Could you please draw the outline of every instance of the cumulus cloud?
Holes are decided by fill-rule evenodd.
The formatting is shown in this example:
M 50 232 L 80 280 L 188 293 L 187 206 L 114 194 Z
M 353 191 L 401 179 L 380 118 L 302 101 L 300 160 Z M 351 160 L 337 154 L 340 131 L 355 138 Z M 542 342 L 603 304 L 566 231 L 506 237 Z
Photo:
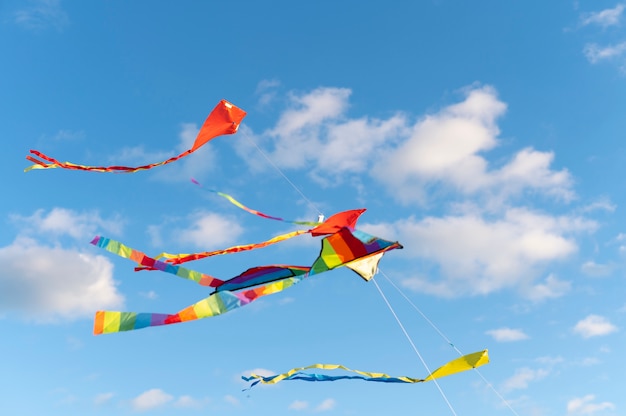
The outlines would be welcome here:
M 575 398 L 568 401 L 567 405 L 567 409 L 568 415 L 591 415 L 598 412 L 605 410 L 614 410 L 616 406 L 612 403 L 607 401 L 598 403 L 594 403 L 595 399 L 596 399 L 595 395 L 590 394 L 582 397 Z
M 623 4 L 618 4 L 613 8 L 606 9 L 596 12 L 585 13 L 581 15 L 581 26 L 594 25 L 598 25 L 604 28 L 615 25 L 619 25 L 624 11 L 625 5 Z
M 475 194 L 479 192 L 499 192 L 506 195 L 517 194 L 528 188 L 567 199 L 572 199 L 571 178 L 566 170 L 555 171 L 550 168 L 554 158 L 552 152 L 541 152 L 530 148 L 522 149 L 506 164 L 498 168 L 490 168 L 489 163 L 483 154 L 497 146 L 499 131 L 496 121 L 505 113 L 507 105 L 498 98 L 495 89 L 489 86 L 467 89 L 464 101 L 448 106 L 433 114 L 427 115 L 412 126 L 410 135 L 397 146 L 386 150 L 374 167 L 387 184 L 406 200 L 424 200 L 427 188 L 437 183 L 465 194 Z
M 66 12 L 62 9 L 60 0 L 33 0 L 29 2 L 30 5 L 14 12 L 14 19 L 15 23 L 27 29 L 37 31 L 43 30 L 50 27 L 54 28 L 60 31 L 69 24 L 69 18 Z
M 19 311 L 21 315 L 40 322 L 50 322 L 58 318 L 73 319 L 92 315 L 95 309 L 120 308 L 123 303 L 123 297 L 117 290 L 113 276 L 113 265 L 107 258 L 76 250 L 48 246 L 26 237 L 18 237 L 11 245 L 0 248 L 0 261 L 3 265 L 3 272 L 0 276 L 0 309 L 4 311 Z
M 508 392 L 514 390 L 522 389 L 526 389 L 531 382 L 540 380 L 544 378 L 549 375 L 549 371 L 545 369 L 533 369 L 525 367 L 517 370 L 514 375 L 505 381 L 503 384 L 502 390 Z
M 121 234 L 123 228 L 124 222 L 119 216 L 108 219 L 101 217 L 99 213 L 95 211 L 82 213 L 69 209 L 55 207 L 48 212 L 42 209 L 38 210 L 33 214 L 29 216 L 13 215 L 10 217 L 13 223 L 20 227 L 20 233 L 27 234 L 48 233 L 54 236 L 69 236 L 78 240 L 83 239 L 90 239 L 99 231 L 105 231 L 111 234 L 117 235 Z
M 473 86 L 464 90 L 464 98 L 412 123 L 404 113 L 397 112 L 386 118 L 360 117 L 351 119 L 347 114 L 351 89 L 324 87 L 302 94 L 292 93 L 289 97 L 289 108 L 283 112 L 275 126 L 254 137 L 260 141 L 271 142 L 268 156 L 282 168 L 307 168 L 314 179 L 332 178 L 336 180 L 346 174 L 369 173 L 376 179 L 382 181 L 396 196 L 408 201 L 423 200 L 427 186 L 437 183 L 466 194 L 484 192 L 511 195 L 530 189 L 569 200 L 573 197 L 571 176 L 567 170 L 552 170 L 554 155 L 550 152 L 543 152 L 530 148 L 519 150 L 508 163 L 492 168 L 483 154 L 499 145 L 497 120 L 505 113 L 507 105 L 499 99 L 494 88 L 489 86 Z M 241 145 L 237 151 L 254 165 L 254 160 Z
M 397 136 L 401 130 L 406 129 L 404 117 L 395 115 L 385 120 L 367 118 L 349 119 L 344 115 L 349 107 L 348 100 L 352 91 L 345 88 L 319 88 L 307 94 L 289 94 L 289 107 L 280 117 L 275 126 L 260 135 L 259 140 L 272 140 L 273 148 L 267 155 L 282 168 L 292 168 L 311 167 L 312 176 L 334 176 L 346 172 L 364 172 L 369 166 L 369 162 L 385 143 Z M 244 154 L 245 149 L 239 148 L 239 153 L 250 159 Z
M 228 217 L 214 213 L 202 211 L 197 211 L 190 216 L 192 223 L 189 227 L 180 230 L 175 233 L 179 235 L 179 242 L 191 244 L 197 247 L 201 247 L 208 249 L 225 246 L 235 241 L 243 233 L 243 227 L 239 225 L 236 221 Z
M 573 217 L 554 217 L 520 208 L 513 208 L 506 211 L 502 219 L 489 220 L 475 214 L 469 214 L 441 217 L 428 217 L 418 221 L 414 219 L 402 220 L 392 224 L 394 234 L 405 244 L 405 254 L 431 261 L 441 272 L 437 282 L 422 276 L 412 277 L 403 282 L 404 286 L 428 293 L 449 297 L 464 295 L 487 294 L 504 288 L 519 287 L 528 297 L 537 299 L 550 294 L 559 289 L 559 281 L 554 278 L 547 280 L 545 288 L 531 287 L 538 268 L 547 262 L 563 259 L 577 250 L 577 244 L 568 234 L 593 229 L 596 224 Z
M 574 332 L 580 335 L 584 338 L 589 338 L 597 336 L 603 336 L 618 331 L 617 327 L 604 317 L 597 315 L 590 315 L 577 323 L 574 328 Z
M 487 334 L 493 337 L 496 341 L 501 342 L 510 342 L 524 340 L 530 337 L 523 331 L 519 329 L 513 329 L 505 327 L 506 328 L 502 328 L 491 330 L 486 331 L 486 335 Z
M 49 211 L 39 210 L 30 216 L 14 215 L 10 217 L 13 224 L 19 227 L 19 234 L 11 244 L 0 248 L 0 260 L 4 266 L 4 270 L 0 277 L 0 310 L 4 312 L 19 312 L 21 316 L 40 322 L 53 322 L 61 319 L 74 319 L 91 316 L 96 309 L 122 307 L 124 298 L 117 290 L 116 283 L 113 279 L 113 264 L 105 257 L 89 253 L 86 248 L 76 249 L 71 247 L 73 243 L 68 244 L 67 239 L 81 241 L 81 246 L 98 231 L 105 231 L 116 234 L 121 232 L 123 223 L 117 218 L 109 219 L 102 218 L 97 212 L 83 213 L 62 208 L 55 208 Z M 46 240 L 44 244 L 38 239 Z
M 167 393 L 160 389 L 155 388 L 146 391 L 134 398 L 131 402 L 133 409 L 140 412 L 150 410 L 161 407 L 173 400 L 173 396 Z

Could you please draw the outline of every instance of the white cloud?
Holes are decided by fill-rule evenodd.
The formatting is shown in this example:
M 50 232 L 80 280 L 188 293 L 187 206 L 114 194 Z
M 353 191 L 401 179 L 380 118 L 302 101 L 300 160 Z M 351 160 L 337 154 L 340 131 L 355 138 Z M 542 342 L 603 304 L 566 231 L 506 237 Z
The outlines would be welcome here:
M 161 407 L 166 404 L 173 400 L 173 396 L 167 393 L 160 389 L 155 388 L 146 391 L 135 398 L 131 402 L 133 409 L 137 411 L 145 411 Z
M 42 245 L 29 238 L 19 236 L 11 245 L 0 248 L 0 261 L 3 265 L 3 272 L 0 276 L 0 309 L 6 311 L 20 311 L 22 315 L 37 321 L 44 322 L 53 321 L 58 318 L 71 319 L 93 315 L 95 310 L 123 306 L 123 297 L 117 291 L 113 277 L 113 264 L 103 256 L 96 256 L 80 251 Z
M 179 235 L 178 240 L 183 243 L 188 243 L 207 250 L 212 248 L 223 247 L 234 242 L 243 232 L 243 227 L 239 225 L 236 221 L 228 217 L 213 213 L 198 211 L 189 216 L 193 223 L 187 228 L 175 232 Z
M 530 382 L 537 381 L 542 379 L 546 377 L 549 373 L 549 371 L 544 369 L 536 369 L 536 370 L 525 367 L 517 370 L 513 376 L 508 379 L 504 382 L 502 387 L 503 391 L 509 391 L 521 389 L 526 389 Z
M 439 218 L 427 217 L 418 221 L 413 219 L 401 220 L 393 224 L 394 234 L 404 245 L 403 254 L 433 262 L 441 272 L 437 282 L 432 282 L 423 277 L 408 278 L 402 285 L 424 292 L 449 297 L 465 295 L 487 294 L 505 288 L 518 287 L 530 298 L 535 300 L 563 291 L 566 284 L 549 277 L 543 287 L 532 286 L 540 268 L 549 262 L 563 259 L 577 250 L 576 244 L 569 234 L 595 228 L 595 224 L 575 217 L 552 217 L 520 208 L 507 210 L 502 218 L 488 220 L 472 213 Z
M 590 43 L 584 46 L 583 52 L 590 63 L 595 64 L 601 61 L 616 58 L 622 56 L 626 51 L 626 42 L 622 42 L 618 44 L 605 46 L 601 46 L 595 43 Z
M 486 331 L 486 335 L 487 334 L 493 337 L 496 341 L 501 342 L 510 342 L 524 340 L 530 337 L 523 331 L 519 329 L 513 329 L 505 327 L 506 328 L 502 328 L 491 330 Z
M 537 283 L 523 290 L 525 297 L 533 301 L 538 302 L 548 299 L 561 297 L 571 290 L 571 282 L 560 280 L 551 274 L 546 277 L 544 282 Z
M 591 415 L 598 412 L 605 410 L 614 410 L 616 406 L 612 403 L 607 401 L 599 403 L 592 403 L 595 399 L 595 395 L 590 394 L 588 395 L 570 400 L 567 404 L 567 409 L 568 415 Z
M 584 338 L 588 338 L 598 336 L 603 336 L 617 331 L 619 329 L 605 318 L 598 315 L 590 315 L 578 322 L 573 330 Z
M 506 104 L 498 99 L 495 89 L 487 86 L 467 90 L 465 100 L 451 105 L 418 121 L 411 129 L 411 134 L 396 147 L 388 147 L 375 164 L 374 170 L 398 196 L 407 201 L 411 200 L 424 201 L 427 187 L 438 183 L 465 194 L 474 194 L 478 192 L 501 193 L 505 195 L 518 194 L 526 189 L 533 189 L 569 200 L 574 196 L 571 190 L 572 179 L 566 170 L 554 171 L 550 168 L 554 155 L 549 152 L 542 152 L 529 148 L 521 150 L 506 164 L 496 169 L 489 169 L 489 163 L 482 154 L 498 146 L 499 129 L 495 121 L 506 112 Z
M 60 0 L 34 0 L 30 2 L 31 6 L 25 8 L 17 11 L 14 14 L 15 23 L 27 29 L 38 31 L 49 27 L 53 27 L 58 30 L 62 30 L 69 22 L 69 18 L 67 14 L 61 7 Z
M 182 408 L 187 408 L 200 409 L 210 401 L 209 399 L 196 399 L 191 396 L 187 395 L 183 395 L 174 401 L 174 406 Z
M 259 82 L 256 89 L 255 93 L 259 96 L 259 104 L 263 106 L 269 105 L 276 97 L 276 90 L 280 85 L 280 81 L 273 79 L 267 79 Z
M 386 120 L 365 118 L 349 119 L 345 117 L 351 90 L 343 88 L 319 88 L 307 94 L 290 94 L 291 107 L 282 114 L 275 127 L 263 133 L 260 137 L 273 139 L 274 149 L 268 153 L 271 160 L 284 168 L 302 168 L 315 164 L 311 172 L 313 177 L 335 176 L 344 172 L 362 172 L 367 169 L 371 160 L 385 143 L 397 136 L 407 126 L 403 117 L 397 114 Z M 237 150 L 248 159 L 244 149 Z
M 329 411 L 335 408 L 337 402 L 333 399 L 329 398 L 324 400 L 319 404 L 319 405 L 315 407 L 314 411 L 316 412 L 320 412 Z
M 569 200 L 573 198 L 571 177 L 567 170 L 556 171 L 551 168 L 554 158 L 553 153 L 526 148 L 514 155 L 508 163 L 491 169 L 484 153 L 498 146 L 499 128 L 495 122 L 505 113 L 507 105 L 498 98 L 495 89 L 489 86 L 473 87 L 465 89 L 465 98 L 411 124 L 406 116 L 398 112 L 384 119 L 367 117 L 349 118 L 347 114 L 351 90 L 343 88 L 318 88 L 306 94 L 290 94 L 291 107 L 282 114 L 274 127 L 255 137 L 255 141 L 272 141 L 273 149 L 267 152 L 269 158 L 282 168 L 307 169 L 311 177 L 326 183 L 336 182 L 348 174 L 368 172 L 377 180 L 382 181 L 395 196 L 405 201 L 424 201 L 427 187 L 437 183 L 464 194 L 502 194 L 501 198 L 519 194 L 527 189 Z M 237 152 L 250 163 L 251 167 L 259 169 L 257 158 L 251 156 L 249 146 L 237 145 Z M 254 132 L 242 129 L 246 136 L 253 136 Z
M 123 228 L 124 222 L 119 216 L 111 219 L 103 219 L 98 212 L 93 211 L 91 212 L 81 213 L 68 209 L 56 207 L 51 210 L 47 213 L 42 209 L 38 210 L 32 215 L 27 217 L 16 215 L 11 215 L 11 220 L 20 226 L 20 232 L 24 234 L 30 234 L 49 233 L 56 236 L 60 236 L 67 235 L 76 239 L 90 240 L 97 232 L 102 231 L 116 235 L 121 234 Z
M 94 399 L 94 404 L 98 406 L 104 405 L 105 404 L 109 402 L 114 397 L 114 393 L 108 392 L 106 393 L 102 393 L 97 395 Z
M 299 411 L 307 409 L 309 405 L 308 402 L 299 400 L 292 402 L 288 407 L 289 410 L 294 410 Z
M 592 277 L 602 277 L 610 275 L 614 269 L 614 265 L 604 264 L 599 264 L 592 261 L 586 261 L 581 267 L 581 271 L 585 274 Z
M 601 11 L 597 12 L 586 13 L 581 16 L 581 24 L 584 26 L 593 24 L 601 26 L 604 28 L 611 26 L 618 25 L 620 22 L 625 6 L 624 4 L 618 4 L 613 8 L 605 9 Z

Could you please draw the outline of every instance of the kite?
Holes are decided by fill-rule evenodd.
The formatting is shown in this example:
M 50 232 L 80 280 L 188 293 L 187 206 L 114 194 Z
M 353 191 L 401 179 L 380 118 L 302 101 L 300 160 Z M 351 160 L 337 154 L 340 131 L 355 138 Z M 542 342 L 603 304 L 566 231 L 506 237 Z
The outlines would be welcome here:
M 236 133 L 241 122 L 245 116 L 246 112 L 225 100 L 221 100 L 208 116 L 198 134 L 191 149 L 164 161 L 136 167 L 118 166 L 88 166 L 76 164 L 69 162 L 61 162 L 46 155 L 36 150 L 29 151 L 39 159 L 29 155 L 25 158 L 35 164 L 24 169 L 25 172 L 35 169 L 40 169 L 61 168 L 75 170 L 102 172 L 131 173 L 142 170 L 147 170 L 159 166 L 174 162 L 194 152 L 209 141 L 218 136 Z
M 125 258 L 131 259 L 140 265 L 154 269 L 161 270 L 215 289 L 210 296 L 174 314 L 101 311 L 96 312 L 94 327 L 94 335 L 133 330 L 154 326 L 165 325 L 216 316 L 246 305 L 261 297 L 282 291 L 298 283 L 309 276 L 325 272 L 343 266 L 348 267 L 364 279 L 369 280 L 376 271 L 376 267 L 383 253 L 403 247 L 397 242 L 388 241 L 344 226 L 336 232 L 322 239 L 322 248 L 319 255 L 310 267 L 302 266 L 274 265 L 254 267 L 228 280 L 220 280 L 208 275 L 156 260 L 119 242 L 103 237 L 94 237 L 92 244 Z M 327 231 L 326 225 L 322 224 L 321 229 Z
M 259 383 L 268 384 L 275 384 L 281 381 L 286 380 L 321 381 L 334 381 L 346 379 L 358 379 L 366 381 L 390 383 L 417 383 L 424 382 L 476 368 L 489 363 L 489 358 L 487 350 L 477 352 L 465 355 L 451 361 L 430 373 L 427 377 L 422 379 L 403 376 L 394 377 L 384 373 L 377 373 L 354 370 L 338 364 L 315 364 L 304 367 L 296 368 L 290 370 L 282 374 L 270 376 L 261 376 L 254 373 L 247 377 L 242 375 L 242 379 L 248 382 L 252 382 L 248 390 Z M 334 370 L 344 370 L 357 375 L 346 375 L 332 376 L 324 374 L 312 373 L 304 373 L 301 371 L 309 369 Z

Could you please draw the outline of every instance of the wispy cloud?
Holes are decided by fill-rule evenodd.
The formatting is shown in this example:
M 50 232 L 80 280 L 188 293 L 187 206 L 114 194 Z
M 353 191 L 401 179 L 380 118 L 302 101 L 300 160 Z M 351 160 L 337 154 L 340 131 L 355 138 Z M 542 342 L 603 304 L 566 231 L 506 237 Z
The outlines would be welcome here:
M 598 403 L 594 402 L 596 398 L 594 394 L 590 394 L 582 397 L 575 398 L 568 401 L 567 406 L 567 411 L 568 415 L 592 415 L 598 412 L 606 410 L 614 410 L 616 406 L 612 403 L 607 401 Z
M 617 327 L 604 317 L 597 315 L 590 315 L 577 323 L 574 328 L 574 332 L 580 335 L 584 338 L 588 338 L 607 335 L 617 331 Z
M 621 19 L 625 8 L 625 4 L 618 4 L 613 8 L 606 9 L 596 12 L 585 13 L 581 15 L 581 26 L 594 25 L 598 25 L 604 28 L 620 24 Z
M 491 330 L 486 331 L 486 335 L 487 334 L 493 337 L 496 341 L 501 342 L 510 342 L 524 340 L 530 337 L 523 331 L 519 329 L 513 329 L 504 327 L 506 328 L 502 328 Z
M 583 52 L 586 57 L 590 63 L 595 64 L 602 61 L 613 59 L 621 57 L 625 54 L 626 50 L 626 42 L 622 42 L 617 44 L 611 45 L 602 46 L 596 43 L 590 43 L 585 45 Z
M 593 277 L 602 277 L 610 275 L 614 271 L 615 266 L 610 264 L 600 264 L 593 261 L 586 261 L 581 267 L 581 271 L 586 275 Z
M 334 409 L 336 405 L 336 401 L 332 398 L 328 398 L 328 399 L 323 400 L 320 404 L 315 407 L 314 411 L 316 412 L 320 412 L 329 411 Z
M 292 402 L 288 407 L 289 410 L 293 410 L 298 411 L 306 410 L 309 406 L 308 402 L 300 400 L 295 400 L 297 401 Z
M 66 12 L 62 9 L 60 0 L 32 0 L 28 6 L 14 12 L 14 19 L 15 23 L 27 29 L 37 31 L 43 30 L 51 27 L 60 31 L 69 24 L 69 18 Z
M 526 389 L 531 382 L 540 380 L 544 378 L 549 375 L 549 371 L 544 369 L 533 369 L 525 367 L 517 370 L 513 376 L 506 380 L 503 384 L 502 389 L 507 392 L 520 389 Z
M 95 396 L 94 400 L 94 404 L 98 406 L 101 406 L 111 401 L 111 399 L 115 396 L 114 393 L 110 392 L 105 392 L 107 393 L 102 393 Z

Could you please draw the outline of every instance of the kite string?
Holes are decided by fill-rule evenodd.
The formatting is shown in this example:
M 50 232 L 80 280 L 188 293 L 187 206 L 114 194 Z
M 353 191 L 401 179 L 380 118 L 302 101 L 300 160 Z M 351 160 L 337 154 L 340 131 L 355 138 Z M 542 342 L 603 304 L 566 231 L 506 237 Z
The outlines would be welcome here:
M 423 313 L 389 277 L 380 269 L 377 269 L 396 290 L 423 318 L 461 357 L 463 354 L 441 330 Z M 519 416 L 519 415 L 512 407 L 509 403 L 482 374 L 476 367 L 474 370 L 484 382 L 509 409 L 514 415 Z
M 372 278 L 371 282 L 372 281 L 375 285 L 378 291 L 400 327 L 402 331 L 412 347 L 418 357 L 427 371 L 430 377 L 432 373 L 416 346 L 398 317 L 393 308 L 386 297 L 382 291 L 375 278 Z M 446 403 L 454 416 L 458 415 L 443 391 L 439 384 L 434 377 L 432 380 Z
M 321 217 L 323 214 L 311 200 L 305 196 L 305 194 L 294 184 L 270 158 L 257 144 L 254 140 L 253 141 L 245 131 L 241 131 L 241 133 L 257 150 L 267 161 L 295 190 Z

